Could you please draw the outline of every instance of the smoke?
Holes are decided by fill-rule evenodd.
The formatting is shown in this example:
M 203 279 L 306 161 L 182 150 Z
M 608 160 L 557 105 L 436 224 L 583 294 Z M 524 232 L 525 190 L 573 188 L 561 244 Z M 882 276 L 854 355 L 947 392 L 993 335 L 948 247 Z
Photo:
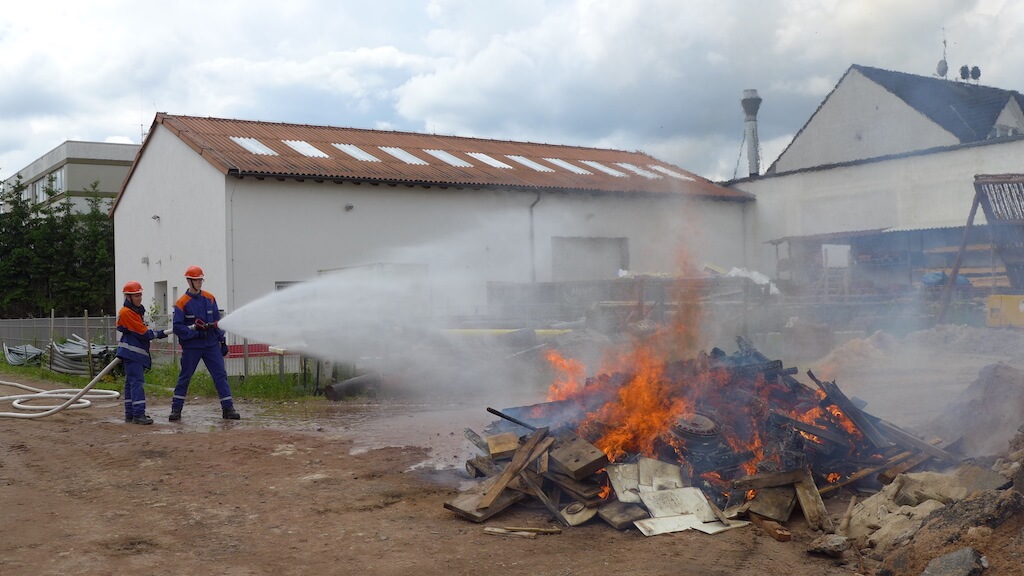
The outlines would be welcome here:
M 498 242 L 515 234 L 510 227 L 490 222 L 447 235 L 435 241 L 378 254 L 379 262 L 325 272 L 249 303 L 226 315 L 219 325 L 232 334 L 314 358 L 344 364 L 361 373 L 380 372 L 389 386 L 408 391 L 490 394 L 536 388 L 537 378 L 519 362 L 531 356 L 519 353 L 533 344 L 519 341 L 504 332 L 457 330 L 450 320 L 463 314 L 486 317 L 480 303 L 486 300 L 485 278 L 499 279 L 521 273 L 526 265 L 519 242 Z

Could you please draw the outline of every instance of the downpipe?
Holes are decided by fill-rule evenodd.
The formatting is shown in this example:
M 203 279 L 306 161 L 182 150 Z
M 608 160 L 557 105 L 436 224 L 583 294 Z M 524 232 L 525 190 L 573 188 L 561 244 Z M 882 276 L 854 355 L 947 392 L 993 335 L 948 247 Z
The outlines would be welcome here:
M 91 406 L 91 400 L 114 399 L 120 397 L 120 392 L 111 390 L 99 390 L 90 395 L 86 395 L 100 380 L 114 370 L 121 360 L 116 357 L 102 370 L 82 389 L 67 389 L 47 390 L 35 388 L 19 383 L 4 381 L 0 381 L 0 385 L 4 385 L 31 391 L 31 393 L 6 396 L 0 396 L 0 401 L 11 401 L 14 408 L 27 411 L 35 411 L 34 413 L 16 412 L 0 412 L 0 417 L 23 418 L 41 418 L 68 409 L 79 409 Z M 39 406 L 25 404 L 30 401 L 50 398 L 58 399 L 67 398 L 62 404 L 55 406 Z

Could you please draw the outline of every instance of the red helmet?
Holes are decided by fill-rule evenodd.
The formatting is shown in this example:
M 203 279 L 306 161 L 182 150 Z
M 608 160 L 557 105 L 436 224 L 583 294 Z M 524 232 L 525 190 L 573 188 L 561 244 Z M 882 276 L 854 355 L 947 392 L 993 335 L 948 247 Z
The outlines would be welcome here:
M 143 290 L 142 286 L 139 282 L 135 281 L 130 281 L 125 284 L 123 288 L 123 292 L 125 295 L 136 294 L 142 294 Z
M 188 267 L 185 273 L 185 279 L 203 279 L 204 275 L 203 270 L 198 266 L 193 265 Z

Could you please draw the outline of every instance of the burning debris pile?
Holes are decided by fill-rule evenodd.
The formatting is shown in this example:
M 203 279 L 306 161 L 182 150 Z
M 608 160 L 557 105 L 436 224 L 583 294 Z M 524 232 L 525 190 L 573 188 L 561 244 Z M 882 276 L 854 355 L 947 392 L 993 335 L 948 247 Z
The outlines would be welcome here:
M 797 368 L 785 368 L 780 360 L 770 360 L 740 337 L 737 353 L 728 354 L 718 348 L 688 360 L 662 361 L 653 353 L 635 350 L 629 368 L 582 379 L 582 367 L 551 352 L 550 360 L 561 372 L 544 403 L 489 411 L 500 417 L 479 434 L 469 429 L 465 432 L 482 454 L 466 462 L 468 472 L 485 480 L 444 505 L 461 517 L 481 523 L 527 497 L 539 500 L 559 523 L 569 527 L 597 516 L 619 529 L 635 526 L 648 535 L 693 528 L 712 533 L 750 523 L 739 519 L 744 516 L 778 539 L 788 539 L 788 533 L 778 522 L 786 522 L 798 503 L 810 526 L 829 533 L 836 532 L 820 495 L 877 473 L 882 482 L 927 459 L 953 460 L 949 453 L 865 412 L 833 382 L 821 381 L 808 371 L 814 388 L 796 379 Z

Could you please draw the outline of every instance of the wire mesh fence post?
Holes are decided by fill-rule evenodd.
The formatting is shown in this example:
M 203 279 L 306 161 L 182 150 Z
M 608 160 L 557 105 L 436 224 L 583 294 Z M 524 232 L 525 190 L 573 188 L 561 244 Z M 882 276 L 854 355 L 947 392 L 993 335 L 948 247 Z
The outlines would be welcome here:
M 94 376 L 94 369 L 92 351 L 92 346 L 90 337 L 89 316 L 87 308 L 84 312 L 84 318 L 85 328 L 84 326 L 86 345 L 86 354 L 88 366 L 88 373 L 91 380 Z

